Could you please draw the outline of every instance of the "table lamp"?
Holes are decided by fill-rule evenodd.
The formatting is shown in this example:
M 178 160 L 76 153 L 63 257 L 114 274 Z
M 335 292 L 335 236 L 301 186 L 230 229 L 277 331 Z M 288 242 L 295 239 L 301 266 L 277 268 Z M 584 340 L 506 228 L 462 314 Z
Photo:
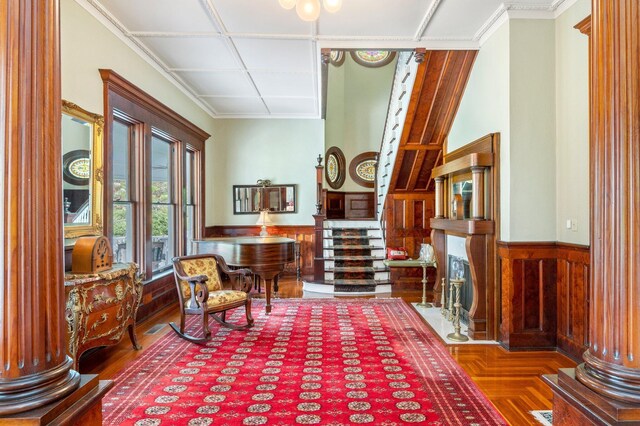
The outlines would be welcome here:
M 261 231 L 259 235 L 263 237 L 269 236 L 266 229 L 267 225 L 272 225 L 273 223 L 269 215 L 269 211 L 267 210 L 262 210 L 261 212 L 260 210 L 260 215 L 256 224 L 262 226 Z

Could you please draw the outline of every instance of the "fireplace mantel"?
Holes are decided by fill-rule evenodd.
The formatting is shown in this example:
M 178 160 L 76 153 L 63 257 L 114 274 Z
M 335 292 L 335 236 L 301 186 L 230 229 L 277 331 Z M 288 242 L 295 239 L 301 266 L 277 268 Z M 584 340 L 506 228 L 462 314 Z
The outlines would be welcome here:
M 498 335 L 499 292 L 496 285 L 496 240 L 499 234 L 499 134 L 493 133 L 477 140 L 445 156 L 444 164 L 433 169 L 431 178 L 435 181 L 436 211 L 435 217 L 429 221 L 432 229 L 431 240 L 435 250 L 438 264 L 447 266 L 447 235 L 457 236 L 465 239 L 465 249 L 469 264 L 471 277 L 467 277 L 468 284 L 473 286 L 473 302 L 469 311 L 469 337 L 478 340 L 496 340 Z M 437 279 L 448 278 L 449 271 L 439 267 Z M 464 209 L 455 209 L 455 204 L 464 202 Z

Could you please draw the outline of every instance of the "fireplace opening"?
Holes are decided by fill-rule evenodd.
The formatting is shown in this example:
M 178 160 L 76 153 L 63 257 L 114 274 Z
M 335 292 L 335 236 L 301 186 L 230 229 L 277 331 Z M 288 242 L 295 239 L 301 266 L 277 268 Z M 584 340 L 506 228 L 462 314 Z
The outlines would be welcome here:
M 468 326 L 469 324 L 469 313 L 473 300 L 473 285 L 470 270 L 469 262 L 464 258 L 452 255 L 448 255 L 448 281 L 450 286 L 450 279 L 455 278 L 464 278 L 465 281 L 460 290 L 462 307 L 461 308 L 461 322 Z M 449 289 L 448 287 L 446 297 L 449 298 Z M 453 299 L 455 303 L 455 290 L 453 293 Z

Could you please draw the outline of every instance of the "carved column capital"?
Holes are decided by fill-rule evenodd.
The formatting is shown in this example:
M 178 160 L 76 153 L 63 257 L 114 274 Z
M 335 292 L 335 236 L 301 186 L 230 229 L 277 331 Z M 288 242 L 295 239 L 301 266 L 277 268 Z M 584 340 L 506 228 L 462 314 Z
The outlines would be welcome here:
M 416 48 L 415 51 L 414 57 L 416 62 L 419 63 L 420 63 L 424 62 L 426 51 L 426 49 L 424 48 Z

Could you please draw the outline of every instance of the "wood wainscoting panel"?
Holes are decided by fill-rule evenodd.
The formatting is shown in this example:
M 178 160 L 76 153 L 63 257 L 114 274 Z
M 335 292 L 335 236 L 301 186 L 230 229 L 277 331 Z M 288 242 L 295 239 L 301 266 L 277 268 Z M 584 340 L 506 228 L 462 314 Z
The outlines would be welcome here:
M 300 243 L 300 266 L 302 275 L 309 275 L 313 274 L 314 249 L 314 225 L 280 225 L 267 227 L 269 235 L 284 237 L 294 239 Z M 205 237 L 227 237 L 250 236 L 258 236 L 260 232 L 260 227 L 247 225 L 227 225 L 223 226 L 213 226 L 205 228 Z M 291 263 L 285 266 L 284 274 L 296 274 L 296 268 L 295 263 Z
M 430 239 L 431 229 L 429 221 L 434 217 L 435 207 L 435 197 L 434 193 L 410 194 L 403 193 L 399 194 L 387 194 L 387 200 L 385 204 L 386 230 L 386 243 L 387 247 L 405 247 L 410 257 L 416 259 L 419 255 L 421 243 L 430 243 Z
M 557 243 L 557 347 L 579 363 L 588 347 L 589 295 L 590 251 L 589 246 L 581 246 L 563 243 Z
M 556 279 L 557 269 L 556 242 L 540 242 L 512 243 L 501 242 L 497 244 L 501 267 L 502 321 L 500 328 L 500 339 L 502 344 L 509 349 L 556 349 L 557 300 Z

